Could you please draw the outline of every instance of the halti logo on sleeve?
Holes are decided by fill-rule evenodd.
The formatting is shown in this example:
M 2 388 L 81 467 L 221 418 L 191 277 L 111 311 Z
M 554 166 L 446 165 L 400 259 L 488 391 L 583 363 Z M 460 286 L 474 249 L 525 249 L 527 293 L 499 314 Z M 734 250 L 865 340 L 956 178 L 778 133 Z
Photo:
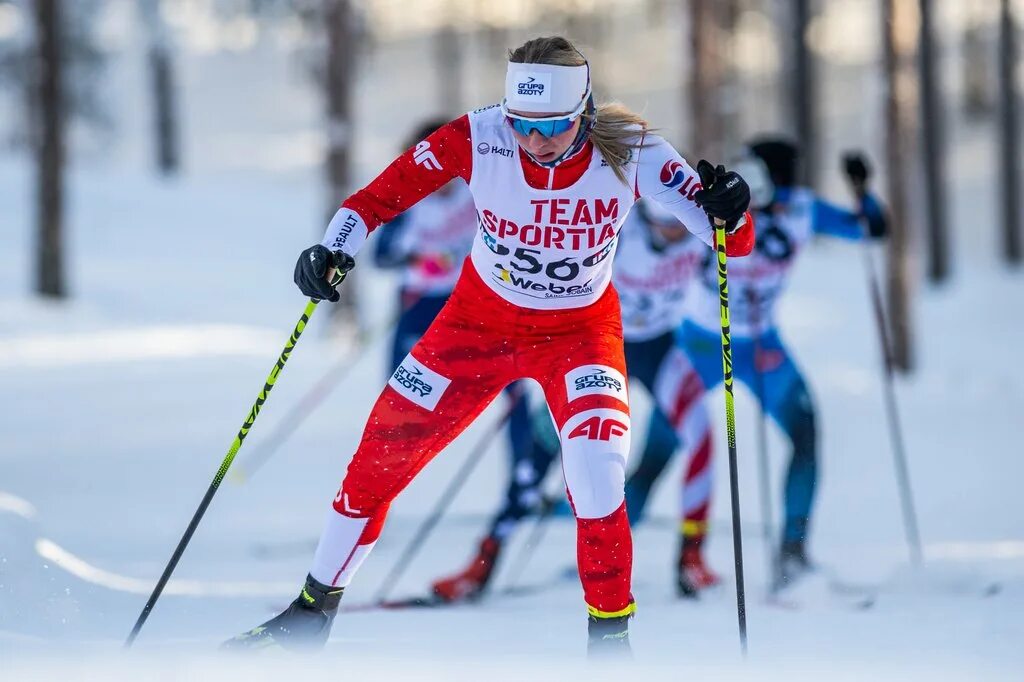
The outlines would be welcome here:
M 452 381 L 430 369 L 418 361 L 410 353 L 402 362 L 388 381 L 388 385 L 410 401 L 430 411 L 435 409 L 440 399 Z
M 565 376 L 568 400 L 571 401 L 587 395 L 607 395 L 626 402 L 626 381 L 624 376 L 612 367 L 601 365 L 585 365 L 572 370 Z

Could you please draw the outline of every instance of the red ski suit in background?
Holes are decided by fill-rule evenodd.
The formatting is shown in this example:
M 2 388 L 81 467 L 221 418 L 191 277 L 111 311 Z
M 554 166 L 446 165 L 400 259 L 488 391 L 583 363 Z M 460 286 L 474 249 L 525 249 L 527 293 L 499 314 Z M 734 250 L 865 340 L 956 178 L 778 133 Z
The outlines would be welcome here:
M 633 200 L 648 195 L 674 212 L 687 227 L 708 242 L 712 231 L 704 214 L 692 200 L 700 180 L 675 151 L 661 139 L 638 131 L 637 141 L 644 143 L 624 170 L 630 184 L 622 183 L 590 142 L 553 169 L 536 164 L 519 147 L 496 107 L 478 110 L 451 122 L 399 157 L 370 184 L 347 199 L 329 227 L 323 244 L 353 254 L 367 234 L 454 178 L 462 178 L 472 189 L 480 223 L 473 251 L 445 308 L 389 381 L 374 406 L 331 511 L 310 572 L 315 579 L 328 585 L 346 586 L 378 538 L 390 503 L 424 466 L 469 425 L 508 383 L 528 377 L 540 383 L 560 433 L 565 481 L 578 524 L 578 567 L 589 612 L 601 618 L 627 614 L 634 608 L 630 590 L 632 546 L 623 493 L 630 424 L 619 301 L 609 282 L 618 232 Z M 749 254 L 753 243 L 753 223 L 748 213 L 745 225 L 728 239 L 729 255 Z

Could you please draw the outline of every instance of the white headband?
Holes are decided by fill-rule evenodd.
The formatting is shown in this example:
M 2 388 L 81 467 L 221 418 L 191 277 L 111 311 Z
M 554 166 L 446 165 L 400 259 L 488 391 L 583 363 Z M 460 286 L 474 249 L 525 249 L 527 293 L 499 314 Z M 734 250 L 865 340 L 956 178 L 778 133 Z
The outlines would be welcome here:
M 509 62 L 506 76 L 505 91 L 505 102 L 507 109 L 533 113 L 566 113 L 575 111 L 590 92 L 589 65 L 565 66 L 542 64 Z

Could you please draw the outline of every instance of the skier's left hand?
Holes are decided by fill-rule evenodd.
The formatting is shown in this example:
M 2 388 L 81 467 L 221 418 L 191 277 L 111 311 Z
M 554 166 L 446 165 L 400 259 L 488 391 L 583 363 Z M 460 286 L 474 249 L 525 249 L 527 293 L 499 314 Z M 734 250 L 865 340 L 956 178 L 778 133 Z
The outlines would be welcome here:
M 723 165 L 714 166 L 706 160 L 700 160 L 696 169 L 701 181 L 702 189 L 695 193 L 694 198 L 712 221 L 721 220 L 725 222 L 726 233 L 732 233 L 737 229 L 741 220 L 748 209 L 750 200 L 750 190 L 745 180 L 734 171 L 727 171 Z

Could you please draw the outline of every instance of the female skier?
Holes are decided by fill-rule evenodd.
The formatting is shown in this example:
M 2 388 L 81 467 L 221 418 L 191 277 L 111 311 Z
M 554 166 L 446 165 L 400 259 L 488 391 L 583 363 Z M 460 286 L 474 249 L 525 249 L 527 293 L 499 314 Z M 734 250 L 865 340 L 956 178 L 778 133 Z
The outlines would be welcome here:
M 817 433 L 815 407 L 807 384 L 778 333 L 774 317 L 776 305 L 799 252 L 815 234 L 860 240 L 866 224 L 869 237 L 880 238 L 886 234 L 886 221 L 879 201 L 865 189 L 870 173 L 866 162 L 859 154 L 846 157 L 845 170 L 859 197 L 858 211 L 850 211 L 823 201 L 808 189 L 796 186 L 797 148 L 786 140 L 765 138 L 750 143 L 748 158 L 736 163 L 749 180 L 758 232 L 753 254 L 729 267 L 730 308 L 734 375 L 756 395 L 765 413 L 775 420 L 791 443 L 792 451 L 784 487 L 784 526 L 776 559 L 773 589 L 781 589 L 811 567 L 805 548 L 817 476 Z M 709 391 L 722 379 L 721 370 L 717 272 L 715 262 L 709 257 L 700 269 L 699 282 L 693 286 L 687 300 L 686 315 L 679 332 L 679 342 Z M 701 496 L 702 492 L 683 489 L 683 499 Z M 706 411 L 702 401 L 693 402 L 692 410 Z M 706 423 L 706 417 L 693 420 Z
M 689 409 L 689 403 L 703 398 L 704 390 L 697 375 L 674 342 L 674 333 L 681 321 L 685 294 L 696 270 L 709 250 L 705 243 L 691 236 L 673 214 L 653 201 L 638 202 L 621 229 L 613 271 L 613 284 L 620 299 L 627 377 L 642 382 L 654 401 L 640 466 L 625 482 L 625 502 L 631 527 L 639 520 L 652 484 L 682 442 L 687 447 L 687 480 L 686 540 L 680 552 L 677 568 L 678 588 L 686 596 L 695 596 L 698 590 L 718 583 L 718 578 L 704 563 L 701 548 L 709 498 L 710 434 L 705 423 L 707 412 Z M 444 602 L 475 599 L 482 595 L 494 572 L 499 551 L 520 520 L 533 513 L 550 513 L 539 489 L 555 454 L 522 461 L 511 471 L 504 503 L 466 569 L 432 583 L 433 594 Z M 538 441 L 551 443 L 551 450 L 557 451 L 558 436 L 546 411 L 536 415 Z M 693 493 L 705 491 L 698 499 Z
M 374 251 L 374 262 L 379 268 L 400 270 L 402 279 L 399 291 L 399 315 L 392 341 L 392 353 L 388 371 L 391 375 L 427 330 L 447 302 L 458 280 L 464 260 L 470 251 L 477 229 L 476 211 L 470 189 L 458 178 L 447 183 L 392 220 L 378 235 Z M 506 388 L 505 392 L 512 403 L 507 430 L 513 467 L 529 466 L 535 458 L 550 459 L 553 455 L 541 444 L 534 441 L 528 400 L 520 381 Z M 426 138 L 448 122 L 443 120 L 427 121 L 418 127 L 407 148 Z
M 436 454 L 469 425 L 508 383 L 527 377 L 540 383 L 559 430 L 565 480 L 578 524 L 578 566 L 588 613 L 588 649 L 628 650 L 628 618 L 635 609 L 630 590 L 632 543 L 622 495 L 630 428 L 619 304 L 609 280 L 619 230 L 632 204 L 644 195 L 658 201 L 707 244 L 713 239 L 709 218 L 724 220 L 731 235 L 727 247 L 735 256 L 750 252 L 754 220 L 746 213 L 750 192 L 740 176 L 704 161 L 698 164 L 702 189 L 692 194 L 676 191 L 682 181 L 692 188 L 699 178 L 671 146 L 647 130 L 646 122 L 620 105 L 594 106 L 588 61 L 564 37 L 533 39 L 510 53 L 503 102 L 458 117 L 405 152 L 366 187 L 348 198 L 329 224 L 323 241 L 299 255 L 294 278 L 304 295 L 330 300 L 339 296 L 326 278 L 333 250 L 355 255 L 369 232 L 456 177 L 468 182 L 478 214 L 478 233 L 455 290 L 439 316 L 394 373 L 376 403 L 331 509 L 301 594 L 283 613 L 229 642 L 234 646 L 321 645 L 326 641 L 343 592 L 377 540 L 391 501 Z

